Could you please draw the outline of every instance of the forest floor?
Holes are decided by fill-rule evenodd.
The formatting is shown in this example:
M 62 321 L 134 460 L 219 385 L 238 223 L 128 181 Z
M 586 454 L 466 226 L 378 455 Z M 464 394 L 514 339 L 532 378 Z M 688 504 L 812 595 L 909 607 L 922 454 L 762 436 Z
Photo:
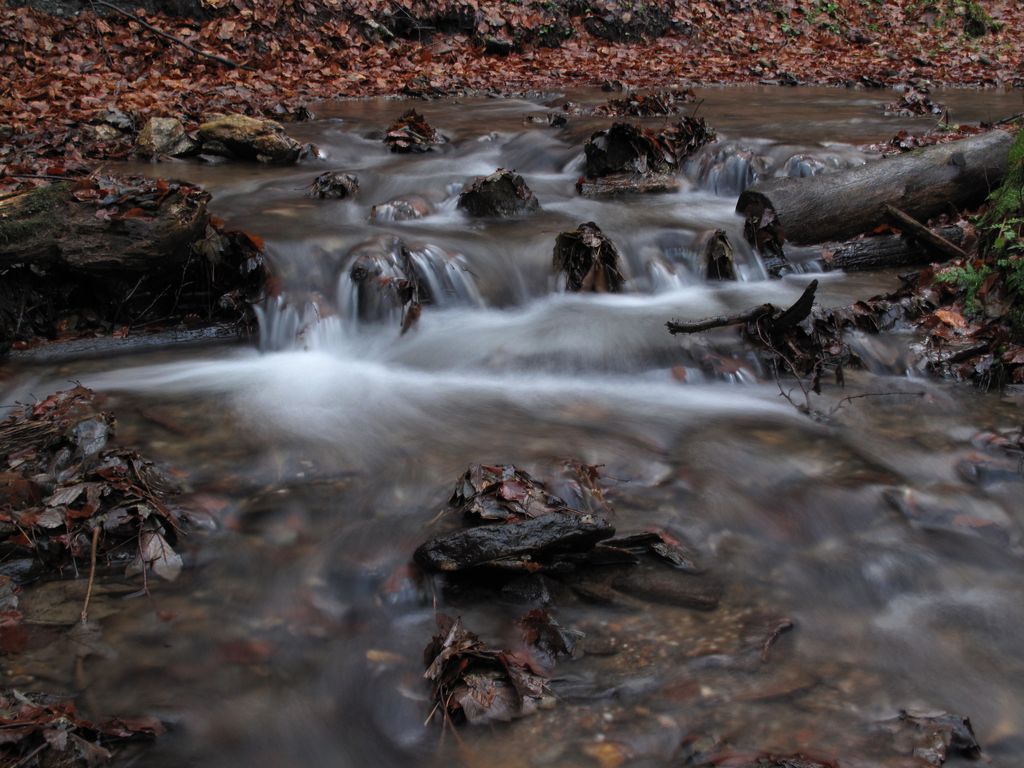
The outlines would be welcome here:
M 636 3 L 623 0 L 553 0 L 516 3 L 487 0 L 356 0 L 144 0 L 145 10 L 104 0 L 29 0 L 34 7 L 0 6 L 0 63 L 6 76 L 0 91 L 0 173 L 39 172 L 54 164 L 69 173 L 82 172 L 98 159 L 129 155 L 136 132 L 149 116 L 174 116 L 193 129 L 205 113 L 227 110 L 294 120 L 309 114 L 302 106 L 325 99 L 387 95 L 434 96 L 480 93 L 515 94 L 613 83 L 630 88 L 742 83 L 809 84 L 855 87 L 893 87 L 913 82 L 976 87 L 1015 87 L 1024 84 L 1024 6 L 1012 0 L 895 0 L 702 0 L 698 2 Z

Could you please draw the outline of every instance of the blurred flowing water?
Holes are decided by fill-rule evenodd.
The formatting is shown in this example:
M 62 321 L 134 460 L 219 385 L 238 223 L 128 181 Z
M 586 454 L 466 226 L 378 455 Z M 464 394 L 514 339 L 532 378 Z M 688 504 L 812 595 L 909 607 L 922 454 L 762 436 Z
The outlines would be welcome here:
M 152 712 L 175 727 L 139 758 L 144 765 L 682 765 L 685 742 L 783 754 L 806 752 L 837 757 L 846 765 L 878 765 L 864 751 L 872 723 L 906 708 L 945 710 L 969 716 L 995 765 L 1018 766 L 1024 755 L 1022 476 L 1013 459 L 986 452 L 991 436 L 1021 429 L 1021 394 L 985 393 L 924 378 L 907 353 L 911 338 L 855 339 L 870 371 L 848 372 L 845 391 L 829 385 L 816 406 L 835 415 L 827 424 L 806 418 L 782 398 L 771 374 L 742 352 L 667 335 L 663 323 L 796 299 L 815 269 L 773 282 L 743 242 L 733 209 L 738 191 L 758 177 L 826 172 L 868 160 L 857 147 L 930 122 L 882 118 L 887 93 L 805 89 L 702 90 L 700 110 L 721 138 L 689 161 L 678 193 L 595 202 L 574 195 L 585 138 L 609 119 L 577 118 L 562 130 L 545 125 L 563 97 L 412 103 L 382 100 L 320 104 L 315 122 L 288 126 L 296 137 L 319 144 L 327 159 L 291 168 L 193 164 L 127 165 L 130 171 L 186 178 L 212 190 L 216 215 L 266 240 L 284 295 L 259 309 L 259 341 L 7 363 L 0 381 L 4 404 L 44 395 L 74 379 L 103 392 L 119 418 L 119 439 L 174 467 L 190 488 L 189 502 L 210 513 L 210 531 L 184 539 L 185 574 L 139 598 L 137 584 L 111 573 L 100 586 L 90 633 L 70 631 L 82 603 L 77 587 L 59 582 L 26 588 L 23 603 L 35 633 L 23 652 L 2 659 L 8 684 L 76 693 L 88 714 Z M 597 651 L 558 665 L 554 708 L 510 725 L 450 732 L 424 723 L 431 708 L 421 658 L 438 610 L 459 615 L 490 643 L 512 642 L 512 619 L 532 607 L 506 597 L 454 597 L 408 578 L 405 565 L 468 463 L 516 463 L 542 474 L 568 457 L 600 466 L 620 531 L 661 527 L 693 543 L 726 589 L 719 609 L 705 613 L 661 605 L 597 605 L 560 597 L 550 608 L 561 624 L 584 630 Z M 623 253 L 627 293 L 596 296 L 564 294 L 550 271 L 555 235 L 587 221 L 597 222 Z M 400 311 L 371 305 L 348 275 L 367 253 L 402 277 L 399 238 L 433 299 L 412 331 L 399 335 Z M 540 213 L 507 221 L 471 221 L 454 208 L 461 183 L 498 167 L 517 169 L 540 198 Z M 439 152 L 389 155 L 381 130 L 410 105 L 451 139 Z M 701 238 L 720 227 L 738 248 L 739 282 L 709 286 L 696 268 Z M 957 121 L 994 119 L 1019 110 L 1019 97 L 989 92 L 939 93 Z M 895 286 L 893 274 L 819 276 L 819 301 L 840 306 Z M 328 168 L 357 174 L 361 189 L 354 201 L 312 201 L 303 188 Z M 410 195 L 425 201 L 430 215 L 411 221 L 370 221 L 372 206 Z M 745 663 L 751 636 L 784 616 L 795 623 L 763 663 Z M 581 92 L 572 100 L 595 103 L 605 95 Z

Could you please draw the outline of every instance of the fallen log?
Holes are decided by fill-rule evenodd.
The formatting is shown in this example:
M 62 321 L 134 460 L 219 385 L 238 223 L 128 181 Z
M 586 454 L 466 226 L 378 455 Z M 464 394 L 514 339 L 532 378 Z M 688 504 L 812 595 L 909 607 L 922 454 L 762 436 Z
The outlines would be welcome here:
M 210 219 L 206 206 L 211 196 L 199 188 L 173 182 L 138 183 L 107 180 L 91 186 L 86 182 L 60 183 L 27 191 L 0 201 L 0 268 L 29 263 L 36 270 L 59 266 L 82 272 L 99 273 L 106 271 L 145 273 L 154 270 L 174 272 L 188 259 L 191 244 L 203 237 Z
M 847 171 L 794 179 L 775 179 L 756 184 L 739 195 L 736 210 L 745 216 L 761 217 L 768 208 L 774 210 L 789 242 L 800 244 L 813 244 L 850 238 L 869 231 L 888 220 L 886 205 L 892 205 L 915 219 L 924 220 L 951 207 L 965 208 L 981 203 L 1005 174 L 1012 137 L 1008 132 L 996 129 L 987 133 L 886 158 Z
M 68 338 L 118 329 L 123 337 L 131 327 L 148 324 L 242 319 L 248 316 L 248 301 L 261 291 L 265 275 L 260 239 L 219 227 L 206 210 L 210 195 L 198 187 L 179 182 L 131 177 L 97 177 L 59 183 L 15 194 L 0 201 L 0 356 L 12 345 L 20 349 L 42 338 Z
M 841 243 L 826 244 L 822 246 L 820 260 L 823 271 L 867 271 L 922 266 L 936 261 L 937 251 L 920 238 L 889 234 L 860 238 Z M 788 260 L 772 255 L 764 255 L 762 258 L 766 271 L 775 278 L 793 269 Z M 947 226 L 937 229 L 936 234 L 956 248 L 964 242 L 964 230 L 958 226 Z

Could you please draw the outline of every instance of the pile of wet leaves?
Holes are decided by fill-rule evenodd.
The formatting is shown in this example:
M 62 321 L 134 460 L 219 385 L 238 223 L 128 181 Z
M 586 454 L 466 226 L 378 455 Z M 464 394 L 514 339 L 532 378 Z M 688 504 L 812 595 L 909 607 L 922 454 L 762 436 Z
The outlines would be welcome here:
M 619 98 L 609 99 L 606 103 L 595 110 L 596 113 L 615 117 L 626 116 L 641 117 L 664 116 L 676 114 L 682 110 L 684 104 L 696 101 L 696 95 L 692 88 L 687 88 L 682 90 L 660 90 L 648 93 L 630 92 Z
M 997 271 L 980 258 L 953 260 L 945 265 L 922 271 L 914 288 L 915 295 L 924 311 L 918 316 L 918 326 L 927 335 L 920 349 L 933 372 L 959 380 L 969 380 L 986 387 L 1024 384 L 1024 343 L 1015 309 L 1018 296 Z
M 183 561 L 174 548 L 186 522 L 172 498 L 182 490 L 173 478 L 135 451 L 111 445 L 115 427 L 113 415 L 100 409 L 101 401 L 91 390 L 78 386 L 24 407 L 0 424 L 0 573 L 22 582 L 42 576 L 86 575 L 95 559 L 125 568 L 128 574 L 153 574 L 168 581 L 178 577 Z
M 513 465 L 472 465 L 457 483 L 442 520 L 449 529 L 430 538 L 416 550 L 414 558 L 424 571 L 441 575 L 443 590 L 464 600 L 491 600 L 499 594 L 503 599 L 552 606 L 561 599 L 639 610 L 651 602 L 705 611 L 717 608 L 723 586 L 706 576 L 693 548 L 664 531 L 652 530 L 618 536 L 608 518 L 613 512 L 601 485 L 598 467 L 567 460 L 547 484 Z M 437 706 L 454 719 L 477 723 L 521 717 L 550 702 L 545 685 L 558 657 L 571 656 L 580 633 L 560 627 L 545 610 L 534 610 L 518 621 L 525 647 L 512 652 L 489 650 L 458 621 L 442 619 L 440 634 L 429 644 L 425 659 Z
M 884 108 L 884 113 L 889 116 L 910 117 L 924 115 L 942 115 L 946 109 L 944 105 L 931 101 L 929 88 L 923 84 L 907 85 L 897 101 L 886 104 Z
M 164 732 L 164 727 L 158 720 L 148 717 L 107 719 L 101 722 L 92 722 L 79 715 L 73 701 L 63 698 L 34 693 L 26 694 L 13 689 L 0 689 L 0 763 L 21 768 L 96 766 L 109 763 L 118 747 L 127 742 L 152 739 Z
M 584 145 L 585 164 L 583 176 L 577 181 L 576 190 L 585 196 L 602 197 L 628 192 L 656 192 L 673 191 L 679 187 L 675 174 L 683 161 L 701 147 L 715 139 L 715 133 L 702 118 L 687 116 L 659 132 L 626 122 L 615 122 L 610 128 L 595 132 Z
M 566 290 L 574 292 L 618 292 L 625 280 L 619 270 L 620 254 L 613 242 L 606 236 L 594 222 L 586 222 L 573 231 L 560 233 L 556 240 L 553 253 L 553 267 L 556 274 L 565 274 Z
M 538 709 L 554 706 L 554 699 L 548 687 L 548 678 L 558 656 L 572 656 L 579 633 L 563 629 L 545 610 L 533 610 L 518 620 L 523 645 L 517 650 L 494 650 L 489 648 L 474 634 L 465 629 L 461 619 L 438 614 L 439 634 L 433 637 L 423 653 L 427 668 L 424 677 L 431 682 L 433 698 L 446 721 L 478 724 L 505 722 L 535 713 Z
M 414 109 L 409 109 L 388 128 L 384 141 L 393 153 L 420 153 L 430 151 L 445 141 L 443 136 L 427 122 L 425 118 Z
M 977 125 L 967 124 L 945 124 L 922 134 L 912 134 L 905 130 L 901 130 L 888 141 L 867 145 L 863 149 L 869 152 L 875 152 L 885 155 L 890 155 L 908 152 L 918 148 L 951 142 L 970 136 L 986 132 L 996 126 L 985 123 L 981 123 Z

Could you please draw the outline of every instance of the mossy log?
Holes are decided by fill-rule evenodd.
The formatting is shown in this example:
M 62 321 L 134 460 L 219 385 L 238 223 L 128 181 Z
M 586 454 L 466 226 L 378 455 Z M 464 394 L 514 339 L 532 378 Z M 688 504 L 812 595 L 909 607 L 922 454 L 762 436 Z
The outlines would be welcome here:
M 259 242 L 242 232 L 227 232 L 212 224 L 207 208 L 210 195 L 200 188 L 182 183 L 140 178 L 106 177 L 51 185 L 0 198 L 0 355 L 12 346 L 30 345 L 42 339 L 71 338 L 146 325 L 174 325 L 185 319 L 193 323 L 247 318 L 249 300 L 261 291 L 266 274 Z
M 194 187 L 168 188 L 162 201 L 144 201 L 127 208 L 130 202 L 113 209 L 98 206 L 96 201 L 76 201 L 71 183 L 61 183 L 0 200 L 0 268 L 25 264 L 38 272 L 58 267 L 90 274 L 109 272 L 132 273 L 179 270 L 189 256 L 191 244 L 204 235 L 209 219 L 207 208 L 209 193 Z

